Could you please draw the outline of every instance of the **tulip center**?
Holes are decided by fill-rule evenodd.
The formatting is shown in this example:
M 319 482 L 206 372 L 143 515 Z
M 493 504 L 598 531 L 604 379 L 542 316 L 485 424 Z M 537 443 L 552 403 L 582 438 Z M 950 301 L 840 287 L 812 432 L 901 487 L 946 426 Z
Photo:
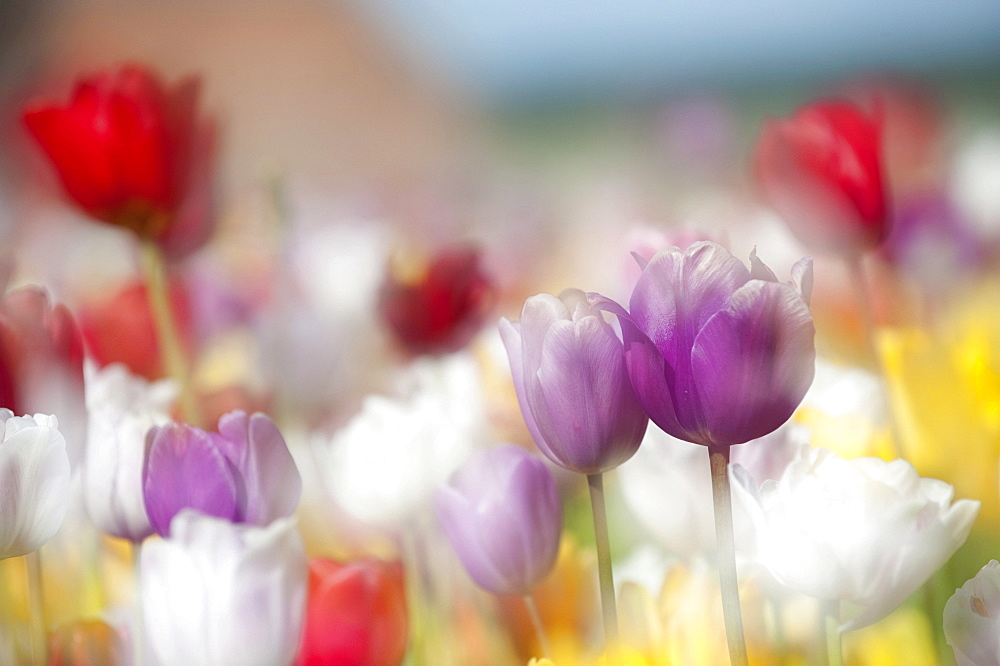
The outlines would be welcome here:
M 130 230 L 143 239 L 157 239 L 168 229 L 170 217 L 164 210 L 148 200 L 144 199 L 133 198 L 109 213 L 105 219 L 116 226 L 122 227 Z

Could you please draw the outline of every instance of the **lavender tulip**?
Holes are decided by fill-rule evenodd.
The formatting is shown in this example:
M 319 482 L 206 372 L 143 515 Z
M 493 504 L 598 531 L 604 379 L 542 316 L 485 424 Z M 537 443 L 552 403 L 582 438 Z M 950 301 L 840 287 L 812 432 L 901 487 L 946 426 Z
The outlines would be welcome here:
M 629 383 L 621 341 L 601 314 L 589 306 L 583 293 L 577 290 L 566 290 L 559 298 L 546 294 L 535 295 L 525 302 L 519 324 L 501 318 L 500 332 L 508 354 L 516 392 L 526 424 L 540 450 L 551 460 L 562 467 L 588 475 L 602 473 L 616 467 L 631 457 L 640 445 L 648 421 Z
M 301 478 L 283 438 L 272 420 L 261 412 L 248 416 L 244 411 L 234 411 L 223 416 L 218 423 L 219 433 L 208 433 L 189 425 L 176 422 L 150 429 L 146 442 L 146 452 L 143 467 L 143 496 L 150 523 L 158 535 L 169 536 L 171 519 L 183 508 L 194 508 L 206 514 L 235 522 L 264 526 L 278 518 L 290 516 L 295 510 L 301 493 Z
M 557 558 L 562 522 L 562 509 L 555 481 L 543 462 L 516 446 L 506 445 L 473 456 L 451 479 L 449 484 L 438 489 L 435 498 L 436 514 L 449 540 L 472 579 L 481 587 L 495 594 L 526 594 L 550 572 Z
M 673 247 L 659 252 L 646 265 L 632 293 L 628 311 L 610 299 L 592 293 L 594 306 L 617 314 L 622 328 L 626 361 L 633 388 L 653 422 L 676 438 L 709 446 L 723 447 L 763 437 L 786 421 L 802 399 L 813 378 L 815 357 L 813 320 L 807 305 L 812 281 L 811 259 L 802 259 L 792 267 L 793 283 L 781 284 L 770 269 L 752 253 L 750 270 L 721 246 L 712 242 L 697 242 L 684 251 Z

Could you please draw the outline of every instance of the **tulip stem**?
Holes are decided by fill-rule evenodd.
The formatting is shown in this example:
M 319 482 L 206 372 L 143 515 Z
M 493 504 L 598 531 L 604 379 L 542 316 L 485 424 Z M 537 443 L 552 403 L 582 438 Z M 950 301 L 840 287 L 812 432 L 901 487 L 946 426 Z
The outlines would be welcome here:
M 860 256 L 854 256 L 847 259 L 847 268 L 854 292 L 856 293 L 866 347 L 870 362 L 874 364 L 880 378 L 885 382 L 886 376 L 877 338 L 877 327 L 875 321 L 874 312 L 864 266 Z M 906 452 L 892 412 L 890 402 L 889 425 L 889 434 L 894 453 L 898 458 L 906 459 Z
M 717 548 L 717 564 L 719 575 L 724 619 L 731 665 L 736 666 L 747 666 L 748 659 L 742 621 L 736 566 L 731 491 L 728 472 L 728 466 L 731 447 L 727 446 L 709 447 Z
M 551 658 L 553 655 L 547 633 L 543 624 L 535 598 L 531 592 L 523 596 L 524 602 L 535 631 L 542 652 L 541 656 Z
M 201 425 L 200 409 L 193 393 L 192 380 L 181 342 L 169 296 L 169 290 L 165 264 L 159 248 L 153 241 L 142 241 L 141 245 L 143 270 L 146 278 L 147 296 L 156 331 L 159 348 L 164 369 L 179 385 L 179 401 L 180 415 L 187 423 L 197 426 Z
M 821 636 L 825 637 L 827 661 L 827 666 L 843 666 L 843 658 L 840 625 L 840 613 L 839 600 L 828 600 L 820 603 L 820 624 Z
M 598 568 L 607 661 L 608 666 L 619 663 L 618 624 L 607 521 L 603 479 L 603 473 L 587 475 L 592 508 L 598 563 Z
M 133 572 L 133 584 L 134 588 L 132 637 L 134 660 L 133 666 L 143 666 L 144 626 L 141 586 L 141 559 L 140 554 L 141 544 L 137 542 L 130 542 L 130 553 Z
M 32 663 L 42 665 L 48 664 L 47 649 L 46 622 L 43 593 L 43 585 L 41 559 L 39 549 L 25 555 L 25 572 L 27 583 L 31 643 Z

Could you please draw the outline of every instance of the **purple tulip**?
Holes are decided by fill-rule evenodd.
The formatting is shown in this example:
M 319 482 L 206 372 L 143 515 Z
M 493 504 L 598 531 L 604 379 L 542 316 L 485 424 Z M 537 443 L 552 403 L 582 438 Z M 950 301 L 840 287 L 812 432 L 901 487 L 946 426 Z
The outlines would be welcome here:
M 472 456 L 451 478 L 449 484 L 438 489 L 435 495 L 436 513 L 446 535 L 472 579 L 482 588 L 496 594 L 526 594 L 550 572 L 557 558 L 562 524 L 562 508 L 554 479 L 544 462 L 516 446 L 504 445 Z
M 812 259 L 804 258 L 792 267 L 792 284 L 779 283 L 773 272 L 752 253 L 749 270 L 723 247 L 713 242 L 698 242 L 683 251 L 675 247 L 661 251 L 647 263 L 632 293 L 628 312 L 616 302 L 596 294 L 590 296 L 594 305 L 618 315 L 622 329 L 628 373 L 638 398 L 654 423 L 674 437 L 714 448 L 746 442 L 772 432 L 789 418 L 813 380 L 815 356 L 813 320 L 808 305 L 812 281 Z
M 519 324 L 500 319 L 500 332 L 508 354 L 515 388 L 526 424 L 540 450 L 553 462 L 565 468 L 588 475 L 602 473 L 618 466 L 635 454 L 649 422 L 629 382 L 621 341 L 599 312 L 590 307 L 583 292 L 568 289 L 558 298 L 544 293 L 528 298 L 523 307 Z
M 147 435 L 142 481 L 145 506 L 152 526 L 158 534 L 168 537 L 172 518 L 183 508 L 193 508 L 205 514 L 234 522 L 265 526 L 278 518 L 290 516 L 296 509 L 301 493 L 301 478 L 280 432 L 268 416 L 258 413 L 248 416 L 244 411 L 233 411 L 220 418 L 217 433 L 208 433 L 190 425 L 174 422 L 150 429 Z

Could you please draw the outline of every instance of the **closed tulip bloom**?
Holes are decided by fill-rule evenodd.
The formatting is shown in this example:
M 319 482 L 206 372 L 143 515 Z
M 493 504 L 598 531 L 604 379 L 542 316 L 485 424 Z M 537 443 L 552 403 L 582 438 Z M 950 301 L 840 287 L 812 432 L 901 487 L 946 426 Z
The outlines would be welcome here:
M 590 307 L 584 294 L 578 290 L 566 290 L 558 298 L 544 293 L 531 297 L 524 303 L 519 324 L 500 319 L 500 332 L 507 351 L 516 392 L 524 419 L 539 449 L 553 462 L 567 469 L 590 475 L 613 469 L 631 457 L 641 443 L 648 421 L 629 381 L 622 345 L 614 330 L 598 311 Z
M 435 495 L 436 513 L 447 537 L 472 579 L 482 588 L 495 594 L 526 594 L 550 573 L 557 558 L 562 527 L 562 507 L 554 479 L 543 461 L 516 446 L 504 445 L 472 456 Z
M 842 459 L 827 449 L 806 448 L 777 481 L 766 481 L 757 492 L 744 481 L 734 487 L 737 493 L 756 496 L 756 502 L 746 501 L 754 521 L 761 562 L 781 584 L 820 600 L 846 602 L 857 611 L 843 626 L 844 630 L 863 628 L 885 617 L 938 570 L 965 541 L 981 505 L 973 500 L 952 501 L 954 491 L 951 485 L 936 479 L 921 478 L 910 463 L 901 459 L 889 462 L 876 458 Z
M 1000 666 L 1000 563 L 993 559 L 979 571 L 975 577 L 967 581 L 945 604 L 943 628 L 947 642 L 953 649 L 958 666 Z
M 49 636 L 49 666 L 115 666 L 128 663 L 126 656 L 126 651 L 122 638 L 113 627 L 100 620 L 81 620 L 55 629 Z
M 291 519 L 278 519 L 266 527 L 237 525 L 187 509 L 175 516 L 168 539 L 146 541 L 141 552 L 141 600 L 147 639 L 159 663 L 165 666 L 214 666 L 221 664 L 276 666 L 292 664 L 299 643 L 306 601 L 307 560 L 301 540 Z
M 802 243 L 814 251 L 852 254 L 874 248 L 884 240 L 888 231 L 888 206 L 882 171 L 881 127 L 878 121 L 848 101 L 823 101 L 804 106 L 790 118 L 772 120 L 764 126 L 756 151 L 756 173 L 765 197 L 783 218 Z
M 63 522 L 69 498 L 70 466 L 63 437 L 59 431 L 56 417 L 39 414 L 17 417 L 9 409 L 0 409 L 0 428 L 2 435 L 0 442 L 0 559 L 23 555 L 37 550 L 54 536 Z
M 250 415 L 238 410 L 224 415 L 218 422 L 218 433 L 208 433 L 190 425 L 174 422 L 151 429 L 147 435 L 142 477 L 143 495 L 147 514 L 154 530 L 163 537 L 169 534 L 172 519 L 181 509 L 190 508 L 233 522 L 266 525 L 278 518 L 290 516 L 296 509 L 301 493 L 301 478 L 281 433 L 270 418 L 260 412 Z
M 23 113 L 25 125 L 53 165 L 67 195 L 86 213 L 100 221 L 129 229 L 144 239 L 155 241 L 169 254 L 182 255 L 200 246 L 209 236 L 212 211 L 212 168 L 215 138 L 214 125 L 197 117 L 199 80 L 191 76 L 168 88 L 155 73 L 139 65 L 130 64 L 100 72 L 78 81 L 68 104 L 45 101 L 34 101 Z
M 309 562 L 308 597 L 304 631 L 296 666 L 399 666 L 407 650 L 408 618 L 402 565 L 398 562 L 385 562 L 370 557 L 344 563 L 316 557 Z
M 410 275 L 391 270 L 379 292 L 379 311 L 400 344 L 412 354 L 437 354 L 455 351 L 466 345 L 479 330 L 491 305 L 494 288 L 492 281 L 483 270 L 481 252 L 475 247 L 458 246 L 446 249 L 430 259 L 426 266 Z
M 83 473 L 84 497 L 87 511 L 92 521 L 101 531 L 116 537 L 139 541 L 153 533 L 145 508 L 142 483 L 146 435 L 150 428 L 167 423 L 170 419 L 169 410 L 176 396 L 176 386 L 168 380 L 151 384 L 133 375 L 122 364 L 114 364 L 88 373 L 87 398 L 89 414 L 87 452 Z
M 653 422 L 675 438 L 708 446 L 727 446 L 757 439 L 775 430 L 789 418 L 812 382 L 815 361 L 814 326 L 808 303 L 812 279 L 811 259 L 799 260 L 792 269 L 793 283 L 780 283 L 771 270 L 752 253 L 750 269 L 715 242 L 696 242 L 687 249 L 669 248 L 658 253 L 647 263 L 631 295 L 628 312 L 614 301 L 595 294 L 591 297 L 596 306 L 617 314 L 621 324 L 628 372 L 637 397 Z

